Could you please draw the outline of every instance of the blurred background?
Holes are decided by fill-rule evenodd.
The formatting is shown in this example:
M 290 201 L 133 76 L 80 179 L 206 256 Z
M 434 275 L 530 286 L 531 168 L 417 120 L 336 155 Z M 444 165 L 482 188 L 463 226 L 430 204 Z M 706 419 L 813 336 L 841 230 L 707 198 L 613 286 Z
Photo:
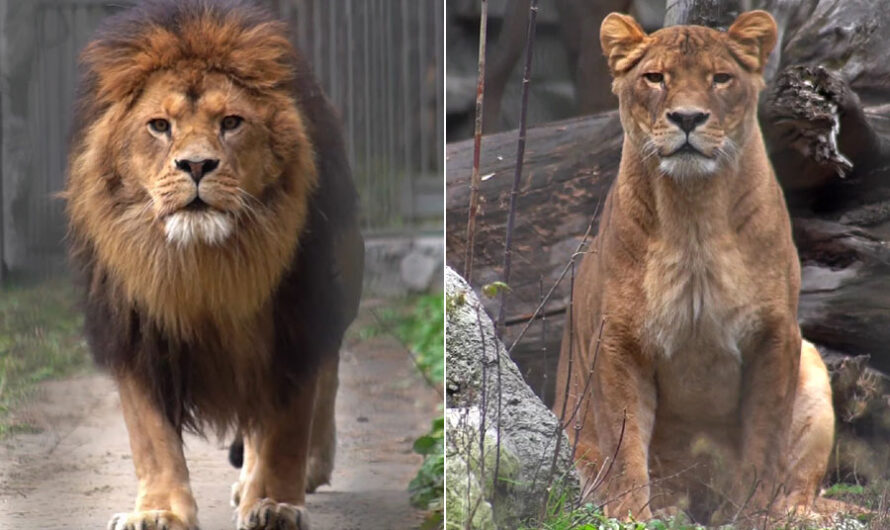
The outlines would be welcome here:
M 599 45 L 599 25 L 607 14 L 614 11 L 631 13 L 648 32 L 660 28 L 665 15 L 665 0 L 545 0 L 539 2 L 527 122 L 530 127 L 547 122 L 617 108 L 617 100 L 609 89 L 610 76 Z M 518 128 L 520 93 L 529 0 L 489 0 L 484 117 L 484 131 L 488 133 Z M 446 29 L 449 49 L 446 67 L 447 99 L 447 135 L 449 143 L 471 137 L 473 129 L 480 15 L 480 2 L 476 0 L 453 0 L 448 3 Z

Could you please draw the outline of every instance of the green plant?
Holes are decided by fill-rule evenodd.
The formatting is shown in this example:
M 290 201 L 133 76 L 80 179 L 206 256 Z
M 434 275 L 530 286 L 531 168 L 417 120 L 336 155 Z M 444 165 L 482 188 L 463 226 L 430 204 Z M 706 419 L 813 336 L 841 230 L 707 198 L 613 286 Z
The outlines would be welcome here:
M 444 514 L 444 505 L 443 501 L 445 456 L 444 455 L 444 419 L 441 415 L 433 420 L 430 432 L 416 439 L 413 446 L 414 451 L 425 458 L 419 471 L 409 485 L 412 505 L 430 512 L 424 524 L 423 528 L 437 528 L 442 526 Z

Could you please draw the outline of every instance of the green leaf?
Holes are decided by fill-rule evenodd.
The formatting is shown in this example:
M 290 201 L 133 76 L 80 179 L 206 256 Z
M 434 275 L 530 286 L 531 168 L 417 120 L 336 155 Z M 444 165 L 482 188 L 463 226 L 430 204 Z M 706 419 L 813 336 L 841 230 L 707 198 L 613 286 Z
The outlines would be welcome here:
M 508 292 L 512 289 L 505 283 L 501 281 L 496 281 L 491 283 L 490 283 L 483 286 L 482 289 L 484 295 L 489 298 L 494 298 L 503 291 L 504 292 Z

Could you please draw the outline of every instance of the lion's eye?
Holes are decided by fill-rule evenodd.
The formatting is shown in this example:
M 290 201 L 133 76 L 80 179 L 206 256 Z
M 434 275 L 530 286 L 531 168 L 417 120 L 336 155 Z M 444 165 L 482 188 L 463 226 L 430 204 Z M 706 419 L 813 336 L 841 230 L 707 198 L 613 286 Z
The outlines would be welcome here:
M 223 118 L 221 125 L 222 131 L 231 131 L 239 127 L 243 121 L 242 117 L 234 115 L 230 115 Z
M 725 84 L 729 82 L 732 78 L 731 74 L 725 73 L 718 73 L 713 75 L 713 84 Z
M 643 76 L 648 82 L 656 84 L 661 84 L 664 80 L 664 76 L 662 73 L 654 72 L 644 73 Z
M 168 120 L 159 118 L 151 120 L 148 124 L 152 131 L 164 134 L 170 132 L 170 124 Z

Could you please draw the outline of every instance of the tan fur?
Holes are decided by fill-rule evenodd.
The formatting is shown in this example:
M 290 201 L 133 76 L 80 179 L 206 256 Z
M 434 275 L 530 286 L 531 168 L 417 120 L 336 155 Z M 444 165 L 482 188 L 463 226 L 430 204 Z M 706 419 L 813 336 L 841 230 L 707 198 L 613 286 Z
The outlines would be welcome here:
M 233 503 L 236 507 L 237 528 L 248 528 L 248 521 L 254 518 L 265 520 L 264 512 L 280 513 L 283 517 L 279 527 L 285 530 L 301 530 L 309 528 L 308 514 L 305 509 L 305 495 L 307 488 L 308 454 L 310 450 L 310 430 L 304 426 L 311 424 L 316 400 L 316 384 L 303 387 L 287 409 L 280 412 L 280 417 L 269 423 L 268 427 L 250 432 L 244 438 L 245 463 L 240 479 L 233 487 Z
M 117 379 L 122 408 L 130 437 L 130 442 L 134 465 L 139 483 L 134 512 L 115 515 L 108 526 L 113 530 L 131 525 L 137 528 L 139 523 L 145 521 L 149 528 L 162 528 L 161 521 L 166 522 L 168 530 L 188 530 L 197 527 L 197 507 L 189 485 L 189 479 L 180 435 L 166 421 L 142 386 L 132 376 L 124 376 Z
M 600 221 L 599 233 L 576 278 L 573 304 L 560 358 L 555 411 L 568 410 L 567 433 L 578 436 L 576 452 L 583 477 L 592 484 L 599 471 L 612 468 L 597 494 L 611 516 L 649 518 L 654 508 L 688 507 L 695 516 L 706 518 L 722 505 L 714 520 L 797 503 L 774 491 L 793 483 L 792 496 L 807 505 L 827 463 L 824 445 L 834 427 L 825 369 L 805 347 L 801 370 L 801 340 L 796 318 L 800 273 L 784 199 L 767 158 L 756 115 L 763 64 L 775 42 L 775 26 L 768 13 L 752 12 L 741 15 L 726 34 L 698 26 L 670 27 L 647 36 L 628 15 L 610 14 L 602 24 L 601 41 L 612 72 L 625 134 L 621 164 Z M 667 113 L 700 113 L 704 118 L 687 134 Z M 813 435 L 790 440 L 792 425 L 809 425 Z M 790 463 L 793 453 L 803 458 Z M 568 402 L 562 399 L 568 384 Z

